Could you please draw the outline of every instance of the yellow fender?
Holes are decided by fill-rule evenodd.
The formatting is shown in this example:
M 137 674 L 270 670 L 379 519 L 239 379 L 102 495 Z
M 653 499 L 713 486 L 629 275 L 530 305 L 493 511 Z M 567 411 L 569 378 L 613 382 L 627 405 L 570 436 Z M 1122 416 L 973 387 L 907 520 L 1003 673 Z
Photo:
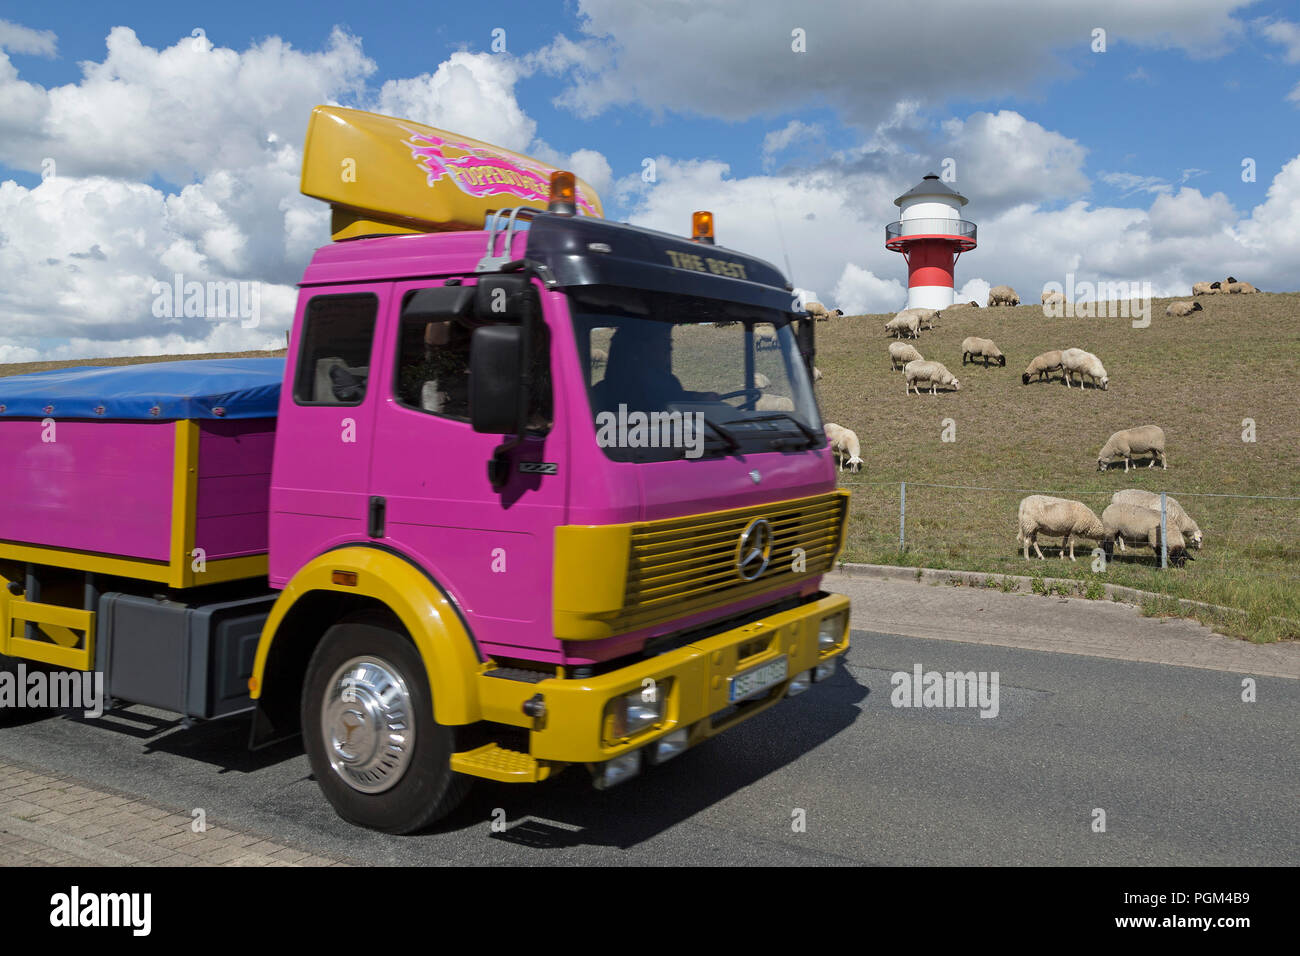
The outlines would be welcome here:
M 249 686 L 252 698 L 260 698 L 266 662 L 282 621 L 297 602 L 312 591 L 333 591 L 366 597 L 382 603 L 399 618 L 422 656 L 433 697 L 436 721 L 447 726 L 480 721 L 481 710 L 476 690 L 477 675 L 492 665 L 480 660 L 473 641 L 448 597 L 422 571 L 401 556 L 382 549 L 357 546 L 328 551 L 314 559 L 296 573 L 273 606 L 260 638 Z

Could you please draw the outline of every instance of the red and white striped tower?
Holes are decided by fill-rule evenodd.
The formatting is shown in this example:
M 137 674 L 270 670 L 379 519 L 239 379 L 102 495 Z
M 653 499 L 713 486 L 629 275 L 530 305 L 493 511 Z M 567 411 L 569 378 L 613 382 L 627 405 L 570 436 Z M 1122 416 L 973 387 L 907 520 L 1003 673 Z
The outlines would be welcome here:
M 901 210 L 900 220 L 886 226 L 886 248 L 902 253 L 909 268 L 907 308 L 942 309 L 951 306 L 954 300 L 954 267 L 959 254 L 976 248 L 976 225 L 961 218 L 961 208 L 968 200 L 941 181 L 937 175 L 930 173 L 918 184 L 894 200 Z

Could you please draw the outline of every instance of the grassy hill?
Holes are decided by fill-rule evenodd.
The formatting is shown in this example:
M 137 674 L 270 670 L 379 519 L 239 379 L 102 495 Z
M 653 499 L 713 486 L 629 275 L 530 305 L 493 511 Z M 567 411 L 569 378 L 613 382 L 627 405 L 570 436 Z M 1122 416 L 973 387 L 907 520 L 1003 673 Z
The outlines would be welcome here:
M 1113 491 L 1128 487 L 1170 492 L 1190 512 L 1205 533 L 1205 548 L 1183 569 L 1161 571 L 1150 556 L 1119 558 L 1107 569 L 1105 581 L 1246 610 L 1248 622 L 1216 621 L 1220 628 L 1258 641 L 1300 636 L 1300 500 L 1212 497 L 1208 495 L 1300 496 L 1300 293 L 1200 297 L 1204 310 L 1184 319 L 1164 316 L 1167 299 L 1154 301 L 1150 328 L 1134 329 L 1129 318 L 1045 318 L 1039 305 L 955 312 L 914 343 L 926 358 L 941 361 L 961 380 L 961 391 L 905 396 L 901 371 L 890 371 L 883 315 L 844 316 L 818 325 L 819 398 L 824 419 L 852 428 L 860 437 L 865 465 L 860 474 L 841 473 L 841 484 L 854 491 L 846 560 L 1023 574 L 1043 568 L 1048 576 L 1093 579 L 1089 544 L 1077 549 L 1078 563 L 1056 560 L 1055 548 L 1043 550 L 1052 560 L 1025 562 L 1016 545 L 1018 501 L 1029 491 L 1054 492 L 1083 501 L 1100 514 Z M 1032 357 L 1048 349 L 1082 347 L 1100 356 L 1110 377 L 1109 390 L 1066 388 L 1059 383 L 1021 385 L 1021 374 Z M 1165 430 L 1170 468 L 1097 471 L 1097 453 L 1112 431 L 1153 423 Z M 961 340 L 969 334 L 992 338 L 1007 356 L 1006 368 L 961 367 Z M 899 484 L 907 480 L 907 549 L 899 553 Z M 1256 442 L 1242 441 L 1244 418 L 1254 420 Z M 954 422 L 956 441 L 941 441 L 944 418 Z M 922 483 L 965 487 L 927 488 Z

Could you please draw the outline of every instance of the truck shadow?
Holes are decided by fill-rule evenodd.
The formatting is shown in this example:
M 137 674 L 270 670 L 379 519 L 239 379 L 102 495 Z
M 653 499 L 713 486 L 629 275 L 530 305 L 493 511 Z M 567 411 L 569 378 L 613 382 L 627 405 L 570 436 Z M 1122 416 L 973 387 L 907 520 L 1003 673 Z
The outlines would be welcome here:
M 871 691 L 841 666 L 833 677 L 698 746 L 661 766 L 644 768 L 640 776 L 606 792 L 594 790 L 585 767 L 571 766 L 552 781 L 529 788 L 479 781 L 460 809 L 429 831 L 429 835 L 471 829 L 480 832 L 485 820 L 493 820 L 503 809 L 509 827 L 489 838 L 529 848 L 548 850 L 585 846 L 629 849 L 656 836 L 794 762 L 852 725 Z

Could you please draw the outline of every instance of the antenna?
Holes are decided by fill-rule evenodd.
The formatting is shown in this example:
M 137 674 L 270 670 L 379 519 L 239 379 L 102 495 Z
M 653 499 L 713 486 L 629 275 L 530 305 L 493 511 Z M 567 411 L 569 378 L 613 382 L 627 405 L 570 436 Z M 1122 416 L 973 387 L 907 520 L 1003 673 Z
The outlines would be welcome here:
M 773 194 L 769 189 L 769 200 L 771 204 L 775 223 L 786 267 L 786 275 L 793 286 L 794 280 L 793 273 L 783 236 Z

